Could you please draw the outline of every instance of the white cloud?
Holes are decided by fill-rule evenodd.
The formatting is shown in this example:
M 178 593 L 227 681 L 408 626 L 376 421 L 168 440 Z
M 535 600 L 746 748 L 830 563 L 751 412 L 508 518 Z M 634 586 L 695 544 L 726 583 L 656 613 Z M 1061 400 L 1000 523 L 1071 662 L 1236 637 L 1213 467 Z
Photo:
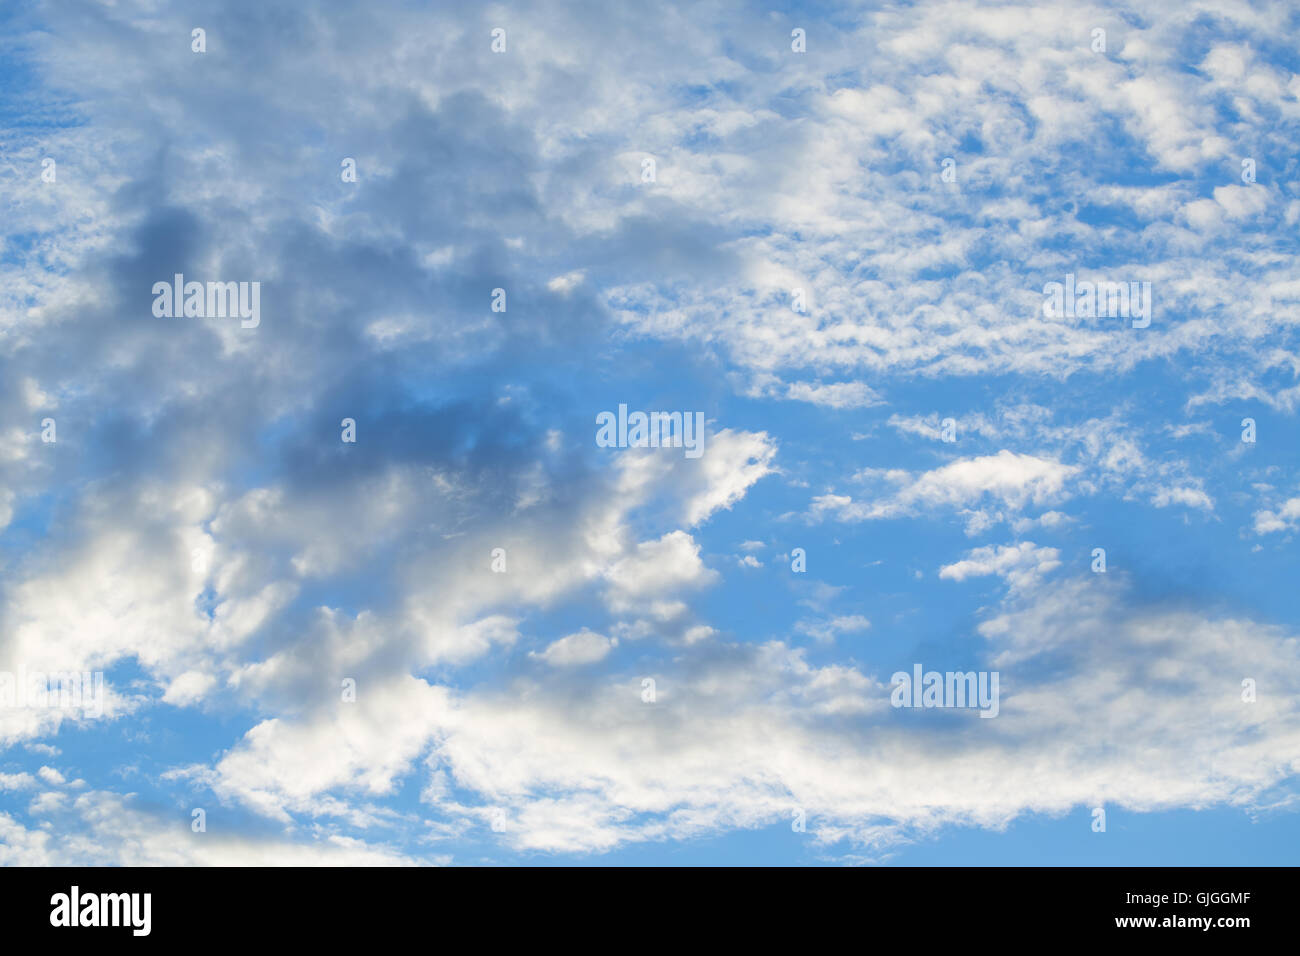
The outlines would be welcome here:
M 828 494 L 813 498 L 811 515 L 817 518 L 829 516 L 846 522 L 898 517 L 927 510 L 975 505 L 986 497 L 1011 510 L 1021 510 L 1029 504 L 1041 504 L 1067 497 L 1066 481 L 1080 470 L 1055 460 L 1003 450 L 996 455 L 962 459 L 918 475 L 895 470 L 887 472 L 865 471 L 856 476 L 861 480 L 896 487 L 870 502 L 858 502 L 847 496 Z
M 60 786 L 66 783 L 66 779 L 57 769 L 47 766 L 42 766 L 38 771 L 38 775 L 42 780 L 51 785 Z
M 939 578 L 961 581 L 973 576 L 997 575 L 1006 579 L 1012 588 L 1022 590 L 1036 585 L 1042 576 L 1060 566 L 1059 551 L 1054 548 L 1039 547 L 1032 542 L 1021 542 L 1014 545 L 977 548 L 968 552 L 962 560 L 940 567 Z
M 1255 533 L 1260 535 L 1293 530 L 1300 525 L 1300 497 L 1294 497 L 1286 500 L 1274 509 L 1262 509 L 1254 513 L 1253 520 L 1253 526 Z
M 193 832 L 188 817 L 163 816 L 140 807 L 128 796 L 93 790 L 74 799 L 34 806 L 33 811 L 46 819 L 40 828 L 26 827 L 11 815 L 0 812 L 0 864 L 11 866 L 377 866 L 426 865 L 450 862 L 446 855 L 433 855 L 417 860 L 382 846 L 372 846 L 360 840 L 328 831 L 314 839 L 286 839 L 218 830 Z
M 598 662 L 606 657 L 618 640 L 584 629 L 552 642 L 542 653 L 532 654 L 554 667 L 569 667 Z
M 674 530 L 657 540 L 640 543 L 633 553 L 615 563 L 605 575 L 610 585 L 607 595 L 611 609 L 619 613 L 643 610 L 656 599 L 663 599 L 684 590 L 692 590 L 708 586 L 718 579 L 717 573 L 705 566 L 700 557 L 700 548 L 689 533 Z
M 848 633 L 862 632 L 870 628 L 870 621 L 862 615 L 846 615 L 823 620 L 800 621 L 795 627 L 798 631 L 824 643 L 833 642 L 838 635 Z

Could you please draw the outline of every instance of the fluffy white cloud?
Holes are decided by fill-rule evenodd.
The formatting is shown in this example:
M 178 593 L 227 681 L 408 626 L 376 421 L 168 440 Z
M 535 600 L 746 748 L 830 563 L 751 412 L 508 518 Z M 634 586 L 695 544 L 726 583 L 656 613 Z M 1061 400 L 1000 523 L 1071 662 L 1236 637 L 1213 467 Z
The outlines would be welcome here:
M 962 459 L 916 476 L 900 470 L 859 472 L 857 479 L 893 488 L 872 501 L 860 502 L 848 496 L 829 494 L 814 497 L 810 513 L 815 518 L 830 516 L 842 521 L 858 521 L 889 518 L 915 514 L 920 510 L 947 509 L 974 506 L 987 498 L 1008 509 L 1018 511 L 1030 504 L 1043 504 L 1067 497 L 1066 481 L 1080 469 L 1051 459 L 1004 450 L 995 455 Z
M 997 575 L 1006 579 L 1013 589 L 1023 589 L 1034 586 L 1042 576 L 1060 566 L 1059 551 L 1054 548 L 1039 547 L 1032 542 L 1021 542 L 1014 545 L 977 548 L 968 552 L 962 560 L 941 567 L 939 577 L 961 581 L 974 576 Z
M 617 639 L 612 640 L 604 635 L 584 629 L 554 641 L 542 652 L 535 655 L 554 667 L 566 667 L 594 663 L 605 658 L 617 643 Z
M 1293 530 L 1300 525 L 1300 497 L 1294 497 L 1284 501 L 1273 509 L 1263 509 L 1256 511 L 1253 517 L 1253 528 L 1256 534 L 1260 535 Z
M 667 600 L 684 591 L 705 587 L 718 579 L 717 573 L 705 566 L 700 557 L 699 546 L 689 533 L 674 530 L 657 540 L 640 543 L 634 552 L 613 565 L 606 574 L 609 582 L 608 600 L 612 609 L 621 613 L 643 610 L 654 602 Z

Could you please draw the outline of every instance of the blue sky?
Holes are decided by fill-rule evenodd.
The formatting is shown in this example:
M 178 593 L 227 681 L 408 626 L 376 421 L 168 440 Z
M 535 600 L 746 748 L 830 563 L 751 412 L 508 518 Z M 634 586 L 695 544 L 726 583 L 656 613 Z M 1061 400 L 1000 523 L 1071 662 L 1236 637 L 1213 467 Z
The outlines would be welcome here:
M 0 861 L 19 864 L 1295 864 L 1300 620 L 1293 585 L 1300 502 L 1297 228 L 1300 223 L 1300 22 L 1286 5 L 1149 4 L 1142 9 L 970 3 L 667 6 L 655 14 L 602 4 L 101 4 L 8 6 L 0 32 L 0 672 L 103 672 L 104 711 L 0 706 Z M 155 315 L 153 287 L 180 272 L 190 281 L 260 283 L 260 321 Z M 704 450 L 600 446 L 596 416 L 619 408 L 703 415 Z M 891 706 L 894 673 L 998 673 L 998 711 Z M 1150 289 L 1150 313 L 1061 316 L 1044 312 L 1045 290 L 1068 279 Z

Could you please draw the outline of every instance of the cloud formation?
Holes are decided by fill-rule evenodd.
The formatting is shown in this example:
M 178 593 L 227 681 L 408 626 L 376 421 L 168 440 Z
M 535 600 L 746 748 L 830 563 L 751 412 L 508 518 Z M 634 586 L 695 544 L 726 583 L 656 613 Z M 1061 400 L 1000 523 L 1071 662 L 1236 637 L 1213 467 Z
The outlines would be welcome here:
M 1114 804 L 1137 813 L 1224 806 L 1254 813 L 1292 806 L 1300 756 L 1298 617 L 1290 604 L 1300 362 L 1297 16 L 1285 7 L 1157 2 L 1139 19 L 1108 5 L 995 6 L 948 2 L 761 12 L 737 4 L 666 6 L 648 31 L 642 9 L 598 4 L 345 4 L 263 9 L 223 1 L 196 14 L 137 0 L 0 14 L 20 39 L 0 68 L 24 93 L 3 99 L 0 254 L 0 672 L 106 674 L 102 716 L 74 708 L 0 706 L 0 862 L 24 864 L 438 863 L 600 853 L 810 820 L 800 859 L 888 859 L 960 825 L 1004 829 L 1025 816 Z M 891 708 L 889 675 L 918 661 L 944 671 L 1001 671 L 1000 715 Z M 704 455 L 596 443 L 596 415 L 619 406 L 697 412 L 706 423 Z M 152 314 L 152 284 L 173 278 L 261 283 L 261 323 Z M 1153 283 L 1150 327 L 1121 316 L 1044 316 L 1043 288 L 1066 279 Z M 194 808 L 222 825 L 191 829 Z M 1088 567 L 1101 546 L 1112 570 Z

